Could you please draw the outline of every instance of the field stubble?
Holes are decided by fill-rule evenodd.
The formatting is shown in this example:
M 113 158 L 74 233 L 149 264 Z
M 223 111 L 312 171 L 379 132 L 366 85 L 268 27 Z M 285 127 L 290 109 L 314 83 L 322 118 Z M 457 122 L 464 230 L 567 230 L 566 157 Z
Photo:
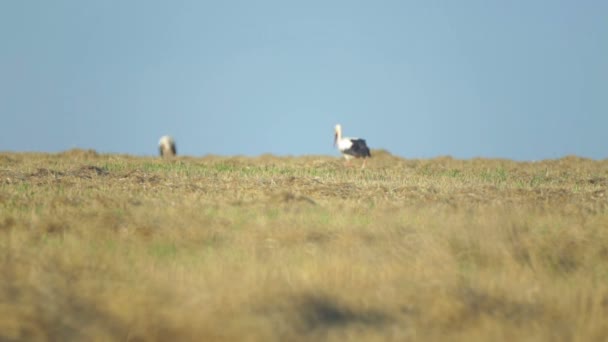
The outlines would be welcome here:
M 294 157 L 182 157 L 169 160 L 98 154 L 93 151 L 74 150 L 56 154 L 1 153 L 0 161 L 0 340 L 123 340 L 127 341 L 206 340 L 293 341 L 326 340 L 404 341 L 411 340 L 492 340 L 599 341 L 608 339 L 608 326 L 603 318 L 608 314 L 608 162 L 571 157 L 537 162 L 480 159 L 458 160 L 447 157 L 424 160 L 405 160 L 378 150 L 366 169 L 346 168 L 339 159 L 320 156 Z

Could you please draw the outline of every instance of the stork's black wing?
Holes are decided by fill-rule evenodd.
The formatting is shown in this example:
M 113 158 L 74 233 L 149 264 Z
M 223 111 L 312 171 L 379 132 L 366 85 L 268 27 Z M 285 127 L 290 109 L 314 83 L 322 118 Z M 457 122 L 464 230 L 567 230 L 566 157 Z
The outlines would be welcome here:
M 357 157 L 371 157 L 371 154 L 369 149 L 364 139 L 351 139 L 352 144 L 351 146 L 348 150 L 344 151 L 344 153 Z

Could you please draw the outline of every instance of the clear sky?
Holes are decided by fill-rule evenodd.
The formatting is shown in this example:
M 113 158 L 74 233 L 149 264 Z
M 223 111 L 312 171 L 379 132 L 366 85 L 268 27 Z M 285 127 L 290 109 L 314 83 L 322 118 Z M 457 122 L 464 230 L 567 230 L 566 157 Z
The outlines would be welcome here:
M 156 154 L 158 138 L 166 133 L 175 137 L 180 155 L 256 155 L 267 153 L 280 155 L 337 154 L 333 147 L 333 126 L 341 122 L 345 135 L 366 138 L 371 148 L 382 148 L 409 159 L 450 155 L 456 158 L 489 157 L 534 160 L 574 155 L 602 159 L 608 158 L 608 1 L 515 0 L 503 1 L 328 1 L 137 1 L 99 0 L 9 1 L 0 1 L 0 151 L 33 151 L 56 152 L 74 148 L 94 149 L 101 153 Z

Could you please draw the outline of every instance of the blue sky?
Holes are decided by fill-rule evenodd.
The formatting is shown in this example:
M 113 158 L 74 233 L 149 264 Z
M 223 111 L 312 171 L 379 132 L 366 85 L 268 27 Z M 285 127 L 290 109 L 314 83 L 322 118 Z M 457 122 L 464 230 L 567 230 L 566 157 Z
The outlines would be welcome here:
M 256 155 L 267 153 L 280 155 L 337 154 L 332 145 L 333 125 L 341 122 L 345 135 L 366 138 L 371 148 L 382 148 L 409 159 L 450 155 L 457 158 L 488 157 L 534 160 L 574 155 L 602 159 L 608 158 L 608 2 L 604 1 L 251 1 L 55 1 L 4 1 L 0 3 L 0 151 L 32 151 L 55 152 L 73 148 L 94 149 L 102 153 L 157 154 L 157 140 L 166 133 L 175 137 L 180 155 Z

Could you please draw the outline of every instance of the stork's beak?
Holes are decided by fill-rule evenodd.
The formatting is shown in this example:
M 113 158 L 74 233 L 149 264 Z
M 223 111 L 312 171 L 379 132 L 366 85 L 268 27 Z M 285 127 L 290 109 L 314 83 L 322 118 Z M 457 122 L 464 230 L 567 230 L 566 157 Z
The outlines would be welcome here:
M 338 145 L 337 144 L 338 135 L 339 134 L 335 133 L 334 138 L 334 146 Z

